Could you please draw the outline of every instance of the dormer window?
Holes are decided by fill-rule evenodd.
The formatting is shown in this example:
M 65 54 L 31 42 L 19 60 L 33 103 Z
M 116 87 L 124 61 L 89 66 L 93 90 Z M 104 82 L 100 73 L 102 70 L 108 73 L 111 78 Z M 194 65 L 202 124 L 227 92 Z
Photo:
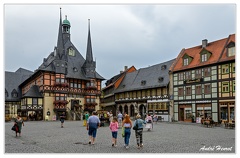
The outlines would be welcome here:
M 183 61 L 183 66 L 186 66 L 190 64 L 193 58 L 194 57 L 192 57 L 187 54 L 186 54 L 182 57 Z
M 14 89 L 11 94 L 13 98 L 17 98 L 18 96 L 18 94 L 16 90 Z
M 201 62 L 203 62 L 207 61 L 207 54 L 205 53 L 206 54 L 202 54 L 201 57 Z
M 74 67 L 73 70 L 75 72 L 77 72 L 78 71 L 76 67 Z
M 203 48 L 204 49 L 200 52 L 200 56 L 201 60 L 200 58 L 201 62 L 205 62 L 208 61 L 212 54 L 212 53 L 207 50 Z
M 184 58 L 183 61 L 183 65 L 185 66 L 189 64 L 189 62 L 188 58 Z
M 141 85 L 145 85 L 146 84 L 146 80 L 142 80 L 141 83 Z
M 163 77 L 159 77 L 158 80 L 158 82 L 163 82 L 164 78 Z
M 233 42 L 231 41 L 227 46 L 228 51 L 227 49 L 228 53 L 228 57 L 235 56 L 235 42 Z
M 161 68 L 161 70 L 165 70 L 166 69 L 166 65 L 162 65 Z
M 229 48 L 228 49 L 228 56 L 230 57 L 231 56 L 235 56 L 235 47 L 231 47 Z
M 75 56 L 75 50 L 73 48 L 69 48 L 68 51 L 68 55 L 71 56 Z

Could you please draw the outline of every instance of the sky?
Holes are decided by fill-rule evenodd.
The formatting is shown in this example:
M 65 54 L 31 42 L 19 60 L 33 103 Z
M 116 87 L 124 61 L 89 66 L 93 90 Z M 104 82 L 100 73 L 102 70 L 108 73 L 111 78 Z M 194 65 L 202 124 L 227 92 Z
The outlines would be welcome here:
M 96 71 L 107 80 L 118 74 L 126 66 L 130 67 L 134 66 L 138 69 L 161 63 L 176 58 L 182 49 L 201 45 L 202 40 L 206 39 L 210 42 L 228 37 L 231 34 L 236 33 L 236 4 L 217 4 L 106 4 L 108 5 L 100 4 L 73 4 L 4 4 L 4 70 L 14 72 L 20 67 L 32 71 L 36 70 L 54 49 L 57 44 L 60 6 L 62 9 L 62 18 L 64 21 L 66 15 L 71 24 L 70 32 L 72 42 L 85 59 L 86 57 L 87 38 L 88 28 L 88 18 L 91 22 L 90 24 L 93 54 L 93 57 L 96 62 Z

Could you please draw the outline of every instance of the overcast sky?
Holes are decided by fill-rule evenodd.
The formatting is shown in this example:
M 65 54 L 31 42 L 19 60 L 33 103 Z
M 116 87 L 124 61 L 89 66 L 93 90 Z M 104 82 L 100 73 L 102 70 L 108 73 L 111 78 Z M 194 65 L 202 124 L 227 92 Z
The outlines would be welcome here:
M 44 5 L 29 5 L 25 4 L 15 5 L 12 4 L 4 6 L 4 61 L 5 71 L 10 71 L 15 72 L 19 67 L 34 71 L 42 64 L 43 60 L 52 52 L 57 43 L 57 39 L 59 20 L 59 8 L 62 7 L 62 18 L 64 21 L 66 15 L 71 24 L 70 33 L 71 31 L 71 40 L 83 57 L 86 58 L 86 53 L 88 26 L 88 19 L 91 19 L 91 32 L 93 55 L 97 65 L 96 69 L 99 74 L 108 79 L 119 73 L 126 66 L 134 66 L 138 69 L 150 66 L 176 58 L 182 49 L 200 45 L 203 39 L 208 39 L 209 42 L 225 38 L 232 34 L 236 33 L 236 5 L 232 4 L 175 4 L 131 5 L 52 5 L 48 4 Z

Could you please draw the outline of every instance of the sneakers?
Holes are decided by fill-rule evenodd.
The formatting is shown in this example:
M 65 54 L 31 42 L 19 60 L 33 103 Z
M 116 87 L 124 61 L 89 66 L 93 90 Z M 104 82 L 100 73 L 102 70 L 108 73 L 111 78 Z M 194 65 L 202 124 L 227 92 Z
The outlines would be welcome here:
M 112 142 L 112 147 L 114 147 L 114 144 Z
M 143 147 L 143 144 L 141 144 L 140 147 Z
M 91 141 L 89 141 L 89 146 L 91 143 Z

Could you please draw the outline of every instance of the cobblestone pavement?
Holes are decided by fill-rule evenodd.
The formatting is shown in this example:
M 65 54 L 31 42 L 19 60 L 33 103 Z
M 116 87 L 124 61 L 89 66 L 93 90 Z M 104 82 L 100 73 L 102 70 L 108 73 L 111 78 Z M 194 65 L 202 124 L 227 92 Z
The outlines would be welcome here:
M 44 121 L 32 122 L 28 121 L 23 128 L 21 137 L 15 137 L 15 133 L 11 129 L 13 122 L 5 122 L 5 153 L 80 153 L 235 153 L 235 129 L 226 129 L 222 127 L 207 128 L 195 123 L 170 123 L 162 122 L 154 125 L 154 128 L 151 132 L 144 128 L 143 137 L 144 148 L 138 150 L 136 146 L 135 131 L 132 130 L 130 141 L 129 149 L 124 149 L 124 142 L 121 134 L 121 130 L 118 131 L 118 147 L 111 147 L 111 130 L 107 127 L 100 127 L 98 130 L 95 145 L 88 145 L 88 137 L 86 127 L 84 127 L 82 121 L 65 121 L 64 128 L 60 128 L 60 121 Z

